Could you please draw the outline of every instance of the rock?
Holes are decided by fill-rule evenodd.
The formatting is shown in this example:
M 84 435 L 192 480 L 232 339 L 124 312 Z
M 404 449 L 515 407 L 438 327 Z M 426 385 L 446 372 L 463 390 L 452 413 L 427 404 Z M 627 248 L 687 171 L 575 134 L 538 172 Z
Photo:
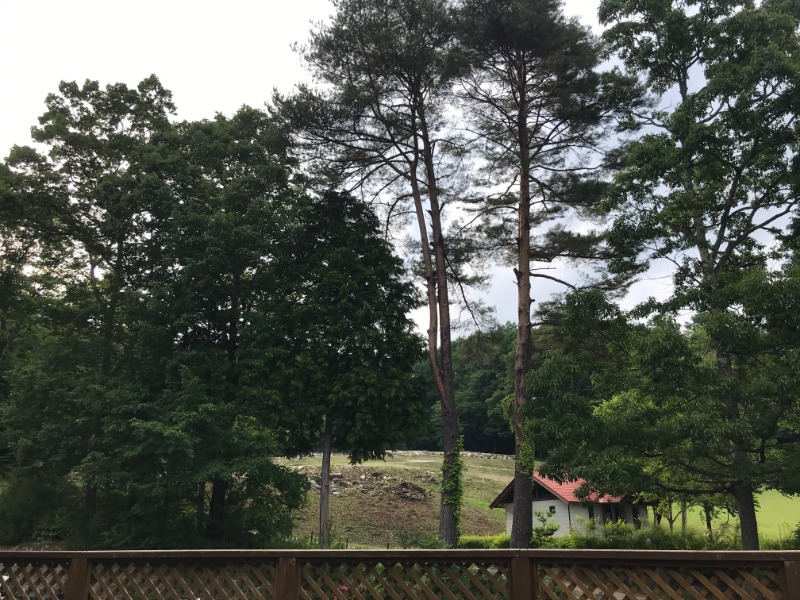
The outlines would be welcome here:
M 391 489 L 392 491 L 397 497 L 415 501 L 424 501 L 427 497 L 425 490 L 419 486 L 409 482 L 402 482 Z

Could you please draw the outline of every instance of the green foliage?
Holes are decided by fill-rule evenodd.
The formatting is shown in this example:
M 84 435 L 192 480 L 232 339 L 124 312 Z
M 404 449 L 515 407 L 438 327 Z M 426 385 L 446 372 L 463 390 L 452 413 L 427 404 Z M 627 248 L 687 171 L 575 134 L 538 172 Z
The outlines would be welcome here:
M 553 522 L 549 514 L 541 511 L 535 511 L 533 516 L 535 524 L 532 529 L 531 548 L 546 547 L 559 529 L 559 525 Z
M 74 536 L 77 524 L 75 516 L 79 511 L 80 499 L 74 487 L 65 480 L 46 477 L 28 472 L 17 472 L 4 481 L 0 499 L 3 517 L 0 521 L 0 544 L 8 546 L 16 545 L 26 541 L 39 540 L 47 542 L 67 540 Z
M 722 526 L 711 536 L 701 529 L 689 528 L 685 531 L 671 532 L 660 526 L 638 528 L 622 522 L 613 522 L 598 527 L 590 523 L 585 524 L 583 532 L 572 532 L 565 536 L 551 538 L 545 547 L 552 548 L 585 549 L 630 549 L 653 550 L 741 550 L 741 538 L 738 530 Z
M 504 406 L 509 395 L 513 390 L 513 367 L 516 327 L 509 323 L 492 328 L 474 332 L 453 341 L 453 365 L 456 378 L 455 398 L 465 449 L 469 451 L 505 454 L 514 454 L 514 442 L 508 414 Z M 420 361 L 414 369 L 424 384 L 423 393 L 427 392 L 424 403 L 429 406 L 429 423 L 412 442 L 413 447 L 423 449 L 437 449 L 441 447 L 441 411 L 427 361 Z
M 629 123 L 647 127 L 646 133 L 628 145 L 624 162 L 606 196 L 606 208 L 615 218 L 609 238 L 615 272 L 637 274 L 666 258 L 673 263 L 671 295 L 664 301 L 649 300 L 635 309 L 632 318 L 653 318 L 647 325 L 621 324 L 612 307 L 601 308 L 599 299 L 576 299 L 570 318 L 588 331 L 556 352 L 547 368 L 551 374 L 564 367 L 567 378 L 563 400 L 576 411 L 580 440 L 570 457 L 547 459 L 557 473 L 583 474 L 605 489 L 652 491 L 656 488 L 676 494 L 730 494 L 735 500 L 745 548 L 758 547 L 753 495 L 763 487 L 793 486 L 793 462 L 796 403 L 793 357 L 798 331 L 791 316 L 781 325 L 787 300 L 775 302 L 776 295 L 796 284 L 786 226 L 798 210 L 796 158 L 800 142 L 794 107 L 800 81 L 800 42 L 797 11 L 784 3 L 750 4 L 736 0 L 678 3 L 606 0 L 600 4 L 600 21 L 609 26 L 603 37 L 628 70 L 657 94 L 668 92 L 662 104 L 630 111 Z M 572 434 L 562 432 L 571 424 L 557 417 L 558 425 L 549 426 L 554 458 Z M 673 320 L 679 313 L 696 315 L 695 325 L 686 332 Z M 560 393 L 543 379 L 533 384 L 543 395 Z M 618 435 L 636 441 L 617 445 Z
M 0 272 L 14 282 L 0 300 L 3 321 L 17 330 L 5 338 L 0 363 L 0 456 L 8 457 L 10 477 L 1 499 L 2 512 L 21 516 L 2 531 L 5 540 L 31 539 L 44 530 L 76 547 L 264 547 L 289 536 L 292 512 L 304 502 L 306 478 L 274 463 L 271 457 L 292 450 L 297 439 L 319 433 L 312 413 L 299 410 L 301 399 L 327 409 L 336 397 L 342 444 L 349 444 L 355 458 L 380 455 L 417 416 L 410 366 L 420 355 L 420 345 L 405 314 L 417 300 L 367 206 L 342 193 L 312 198 L 291 180 L 283 134 L 264 112 L 244 107 L 232 117 L 170 125 L 171 97 L 152 76 L 133 90 L 123 85 L 65 84 L 51 97 L 36 138 L 50 148 L 49 160 L 28 149 L 17 149 L 0 174 L 4 202 L 0 231 L 4 245 L 21 251 L 0 261 Z M 28 234 L 36 243 L 19 245 Z
M 484 536 L 466 535 L 459 538 L 458 547 L 468 549 L 497 549 L 510 548 L 510 536 L 507 534 L 500 534 L 492 536 Z

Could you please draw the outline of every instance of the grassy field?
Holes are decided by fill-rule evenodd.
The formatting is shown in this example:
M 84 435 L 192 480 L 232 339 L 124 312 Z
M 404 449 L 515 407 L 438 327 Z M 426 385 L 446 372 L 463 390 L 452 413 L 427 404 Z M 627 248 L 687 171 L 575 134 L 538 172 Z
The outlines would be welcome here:
M 345 456 L 336 454 L 331 461 L 333 473 L 331 507 L 332 536 L 339 544 L 354 548 L 395 548 L 425 546 L 436 540 L 441 456 L 434 453 L 399 453 L 381 461 L 371 461 L 355 466 L 349 465 Z M 465 490 L 461 533 L 468 535 L 489 535 L 503 532 L 505 527 L 504 510 L 490 510 L 489 504 L 513 478 L 513 461 L 509 458 L 489 458 L 465 455 Z M 800 522 L 800 498 L 786 496 L 770 490 L 759 497 L 758 522 L 762 539 L 788 537 Z M 315 539 L 318 533 L 319 493 L 312 487 L 306 506 L 296 515 L 294 536 L 307 541 Z M 319 455 L 281 462 L 305 473 L 313 480 L 318 478 L 321 461 Z M 702 513 L 693 510 L 687 520 L 690 527 L 705 528 Z M 737 519 L 724 516 L 715 522 L 715 527 L 726 527 L 735 532 Z

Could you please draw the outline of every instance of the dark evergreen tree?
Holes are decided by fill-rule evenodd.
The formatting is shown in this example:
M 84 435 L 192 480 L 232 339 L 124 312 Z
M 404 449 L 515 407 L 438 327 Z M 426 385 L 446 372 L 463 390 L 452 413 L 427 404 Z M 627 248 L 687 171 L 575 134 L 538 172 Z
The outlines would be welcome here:
M 415 289 L 405 278 L 405 269 L 381 234 L 377 219 L 370 207 L 346 193 L 327 192 L 320 197 L 307 199 L 303 205 L 293 251 L 295 267 L 285 292 L 293 307 L 281 315 L 280 330 L 291 332 L 291 343 L 281 368 L 288 387 L 281 391 L 279 415 L 291 414 L 289 425 L 276 418 L 275 427 L 284 429 L 296 452 L 316 450 L 321 439 L 323 452 L 320 513 L 320 547 L 329 546 L 329 508 L 330 460 L 333 447 L 349 453 L 352 463 L 385 456 L 385 452 L 410 438 L 419 425 L 422 405 L 419 383 L 413 375 L 413 364 L 423 356 L 421 342 L 407 313 L 418 304 Z

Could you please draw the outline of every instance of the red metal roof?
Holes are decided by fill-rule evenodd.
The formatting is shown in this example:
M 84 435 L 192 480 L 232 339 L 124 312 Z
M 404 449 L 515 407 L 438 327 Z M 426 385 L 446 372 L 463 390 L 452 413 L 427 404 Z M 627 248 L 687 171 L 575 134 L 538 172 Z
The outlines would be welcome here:
M 555 495 L 567 503 L 580 503 L 584 502 L 599 503 L 618 503 L 622 501 L 622 497 L 601 496 L 596 493 L 591 494 L 586 500 L 581 500 L 575 495 L 575 491 L 586 481 L 580 478 L 572 482 L 559 483 L 553 480 L 539 475 L 537 471 L 533 471 L 533 480 L 546 488 Z

